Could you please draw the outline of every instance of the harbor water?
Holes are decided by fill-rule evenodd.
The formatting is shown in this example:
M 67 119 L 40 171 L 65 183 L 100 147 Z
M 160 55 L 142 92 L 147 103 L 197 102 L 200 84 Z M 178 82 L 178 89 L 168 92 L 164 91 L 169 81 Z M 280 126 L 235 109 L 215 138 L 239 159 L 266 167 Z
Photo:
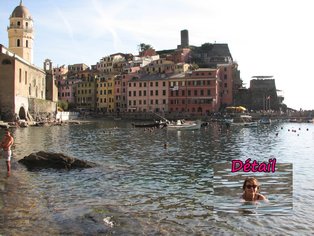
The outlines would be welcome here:
M 310 235 L 314 233 L 314 170 L 314 125 L 307 123 L 275 123 L 248 128 L 237 126 L 225 127 L 215 123 L 196 131 L 168 131 L 164 129 L 146 130 L 142 128 L 133 128 L 130 122 L 120 121 L 96 121 L 77 125 L 20 128 L 11 131 L 16 141 L 13 151 L 12 172 L 10 178 L 5 176 L 5 164 L 2 158 L 0 174 L 1 182 L 0 235 L 251 235 L 255 234 L 272 235 Z M 97 167 L 72 171 L 50 169 L 29 171 L 17 161 L 25 156 L 38 151 L 56 152 L 97 163 Z M 242 185 L 246 176 L 255 176 L 261 184 L 260 192 L 269 199 L 268 203 L 247 204 L 241 201 Z M 276 159 L 276 172 L 231 172 L 232 159 L 245 162 L 248 158 L 261 162 L 269 163 L 269 159 Z

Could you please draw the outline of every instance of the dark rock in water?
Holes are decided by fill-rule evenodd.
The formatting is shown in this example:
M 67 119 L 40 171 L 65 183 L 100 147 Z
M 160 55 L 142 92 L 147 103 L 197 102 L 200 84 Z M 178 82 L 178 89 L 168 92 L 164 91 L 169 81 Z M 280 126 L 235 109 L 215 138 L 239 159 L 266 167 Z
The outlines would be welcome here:
M 24 164 L 28 169 L 48 168 L 61 169 L 89 168 L 94 167 L 97 165 L 94 163 L 67 156 L 61 153 L 57 153 L 47 152 L 40 151 L 40 152 L 30 154 L 29 156 L 26 156 L 22 159 L 17 162 Z

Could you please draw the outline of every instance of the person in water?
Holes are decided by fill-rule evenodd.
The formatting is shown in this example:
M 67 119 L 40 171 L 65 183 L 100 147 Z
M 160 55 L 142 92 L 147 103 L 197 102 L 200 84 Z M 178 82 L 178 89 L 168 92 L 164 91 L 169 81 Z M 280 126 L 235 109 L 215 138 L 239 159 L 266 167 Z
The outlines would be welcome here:
M 3 150 L 2 154 L 3 156 L 6 160 L 7 168 L 7 172 L 8 176 L 10 176 L 11 166 L 11 155 L 12 157 L 11 146 L 12 146 L 14 142 L 14 138 L 11 135 L 8 128 L 7 130 L 6 128 L 5 133 L 5 134 L 2 139 L 0 146 Z
M 243 200 L 248 201 L 257 201 L 262 200 L 267 201 L 266 197 L 259 193 L 258 192 L 260 188 L 259 182 L 258 182 L 256 178 L 252 177 L 247 177 L 244 182 L 243 185 L 243 192 L 242 196 Z

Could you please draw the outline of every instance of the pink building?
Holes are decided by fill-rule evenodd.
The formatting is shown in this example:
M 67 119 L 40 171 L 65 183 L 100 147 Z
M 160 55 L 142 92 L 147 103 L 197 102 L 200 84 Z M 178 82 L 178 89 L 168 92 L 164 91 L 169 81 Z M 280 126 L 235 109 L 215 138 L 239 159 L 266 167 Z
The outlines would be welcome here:
M 210 112 L 214 112 L 219 110 L 220 106 L 219 85 L 220 81 L 217 75 L 217 69 L 203 68 L 187 73 L 183 73 L 170 77 L 168 81 L 169 85 L 169 97 L 168 108 L 170 112 L 182 112 L 191 114 L 204 115 Z
M 167 78 L 165 74 L 154 74 L 152 75 L 147 75 L 140 77 L 134 77 L 129 80 L 128 85 L 128 92 L 127 96 L 128 100 L 128 104 L 127 105 L 128 111 L 138 111 L 147 112 L 151 111 L 156 112 L 163 112 L 168 111 L 168 87 Z
M 218 64 L 217 67 L 219 68 L 218 73 L 221 80 L 220 88 L 220 92 L 221 104 L 223 106 L 233 105 L 234 103 L 234 98 L 235 94 L 240 87 L 242 86 L 242 82 L 240 78 L 240 73 L 237 67 L 237 63 L 229 63 L 227 64 Z
M 128 109 L 127 96 L 128 98 L 128 82 L 133 78 L 138 78 L 138 74 L 136 73 L 130 73 L 128 74 L 123 74 L 116 77 L 114 82 L 114 86 L 115 92 L 114 90 L 115 98 L 115 108 L 117 112 L 126 112 Z

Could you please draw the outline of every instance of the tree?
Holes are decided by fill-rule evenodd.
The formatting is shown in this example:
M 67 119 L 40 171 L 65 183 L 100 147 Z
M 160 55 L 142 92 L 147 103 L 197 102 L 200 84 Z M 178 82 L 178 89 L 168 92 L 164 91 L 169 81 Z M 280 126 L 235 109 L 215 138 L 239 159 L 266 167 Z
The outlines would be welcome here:
M 58 107 L 62 108 L 63 111 L 67 111 L 68 109 L 68 102 L 60 100 L 59 102 L 58 100 Z
M 199 65 L 193 62 L 194 63 L 190 64 L 190 70 L 195 70 L 199 69 Z
M 153 47 L 151 45 L 143 43 L 142 43 L 138 45 L 138 48 L 139 52 L 143 52 L 149 49 L 153 49 Z
M 213 47 L 213 44 L 207 43 L 205 43 L 201 45 L 201 50 L 204 51 L 211 51 Z

